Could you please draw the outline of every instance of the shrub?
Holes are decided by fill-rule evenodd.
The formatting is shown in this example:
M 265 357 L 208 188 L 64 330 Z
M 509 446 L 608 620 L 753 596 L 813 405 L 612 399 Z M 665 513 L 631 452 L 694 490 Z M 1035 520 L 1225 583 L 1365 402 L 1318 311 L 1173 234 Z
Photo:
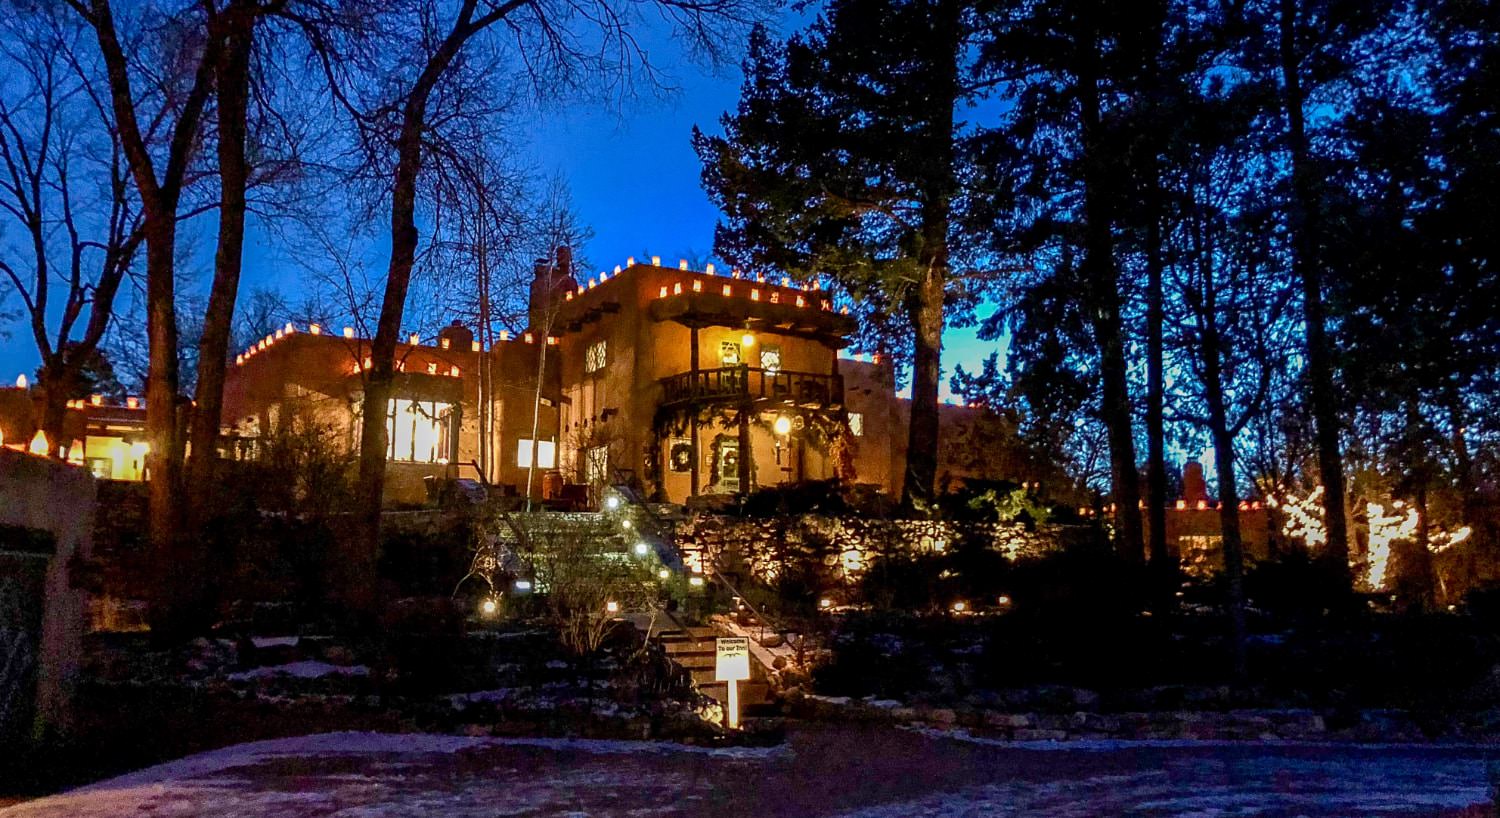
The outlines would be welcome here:
M 1347 580 L 1331 565 L 1311 558 L 1306 551 L 1299 549 L 1255 565 L 1245 576 L 1246 597 L 1250 604 L 1266 614 L 1279 624 L 1304 623 L 1316 620 L 1329 613 L 1350 613 L 1359 601 L 1348 587 Z

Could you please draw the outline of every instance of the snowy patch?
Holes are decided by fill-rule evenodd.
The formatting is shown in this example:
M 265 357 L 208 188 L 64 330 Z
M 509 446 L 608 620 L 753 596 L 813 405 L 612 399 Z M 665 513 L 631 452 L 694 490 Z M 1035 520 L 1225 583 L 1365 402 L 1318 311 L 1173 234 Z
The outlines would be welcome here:
M 842 818 L 999 818 L 1013 816 L 1047 816 L 1051 818 L 1088 818 L 1101 815 L 1148 815 L 1175 818 L 1216 818 L 1234 816 L 1322 816 L 1427 814 L 1428 810 L 1460 809 L 1487 802 L 1482 763 L 1472 759 L 1414 758 L 1375 755 L 1327 760 L 1265 756 L 1249 758 L 1182 758 L 1169 761 L 1165 768 L 1063 781 L 1030 782 L 1014 781 L 934 794 L 905 802 L 875 806 L 845 813 Z
M 786 747 L 698 747 L 669 742 L 530 737 L 471 737 L 434 734 L 400 734 L 350 731 L 320 734 L 239 744 L 191 756 L 83 787 L 73 792 L 88 792 L 134 787 L 200 777 L 285 757 L 388 754 L 447 754 L 490 747 L 525 747 L 588 754 L 682 753 L 739 759 L 771 759 L 791 755 Z
M 297 636 L 283 636 L 281 637 L 252 637 L 251 641 L 256 648 L 283 647 L 292 647 L 297 645 L 301 639 Z
M 1269 751 L 1280 749 L 1336 750 L 1357 753 L 1365 751 L 1439 751 L 1495 752 L 1497 745 L 1471 742 L 1450 742 L 1427 744 L 1392 742 L 1377 742 L 1361 743 L 1324 741 L 1278 740 L 1271 744 L 1257 740 L 1137 739 L 1100 739 L 1019 741 L 973 735 L 967 728 L 945 729 L 922 725 L 900 724 L 894 728 L 932 737 L 1018 750 L 1085 752 L 1104 753 L 1127 750 L 1247 749 L 1260 748 Z
M 251 670 L 230 674 L 226 678 L 237 681 L 286 676 L 303 679 L 315 679 L 334 675 L 349 676 L 366 676 L 369 672 L 368 668 L 362 665 L 340 666 L 318 661 L 300 661 L 287 664 L 255 668 Z

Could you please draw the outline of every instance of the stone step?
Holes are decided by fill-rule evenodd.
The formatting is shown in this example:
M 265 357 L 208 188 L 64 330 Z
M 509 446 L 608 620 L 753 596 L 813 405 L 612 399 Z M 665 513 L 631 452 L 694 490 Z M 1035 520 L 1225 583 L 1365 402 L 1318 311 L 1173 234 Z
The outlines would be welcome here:
M 665 647 L 678 646 L 704 646 L 708 649 L 713 649 L 716 643 L 716 637 L 696 637 L 686 634 L 663 635 L 659 640 Z

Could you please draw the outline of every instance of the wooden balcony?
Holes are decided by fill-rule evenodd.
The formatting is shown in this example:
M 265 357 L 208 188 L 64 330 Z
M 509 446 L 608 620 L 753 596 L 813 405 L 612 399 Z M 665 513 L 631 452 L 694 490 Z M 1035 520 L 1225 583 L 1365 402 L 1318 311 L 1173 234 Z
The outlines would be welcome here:
M 662 406 L 701 404 L 777 403 L 815 409 L 833 409 L 843 405 L 843 383 L 840 375 L 763 369 L 744 366 L 731 366 L 676 374 L 661 380 L 663 388 Z

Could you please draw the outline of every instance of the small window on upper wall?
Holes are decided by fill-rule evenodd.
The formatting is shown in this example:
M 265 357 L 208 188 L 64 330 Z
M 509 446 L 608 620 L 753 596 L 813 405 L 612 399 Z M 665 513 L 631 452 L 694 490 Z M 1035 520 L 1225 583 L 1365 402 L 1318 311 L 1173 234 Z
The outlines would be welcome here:
M 854 412 L 848 413 L 848 425 L 851 434 L 856 437 L 863 436 L 863 417 L 862 413 Z
M 782 355 L 781 348 L 777 345 L 762 345 L 760 352 L 760 365 L 763 370 L 770 373 L 775 373 L 781 371 L 782 365 Z
M 585 360 L 585 373 L 591 373 L 604 369 L 607 363 L 607 341 L 600 340 L 586 347 Z
M 723 341 L 720 343 L 719 356 L 721 365 L 726 366 L 735 366 L 741 364 L 741 347 L 739 343 L 732 341 Z

